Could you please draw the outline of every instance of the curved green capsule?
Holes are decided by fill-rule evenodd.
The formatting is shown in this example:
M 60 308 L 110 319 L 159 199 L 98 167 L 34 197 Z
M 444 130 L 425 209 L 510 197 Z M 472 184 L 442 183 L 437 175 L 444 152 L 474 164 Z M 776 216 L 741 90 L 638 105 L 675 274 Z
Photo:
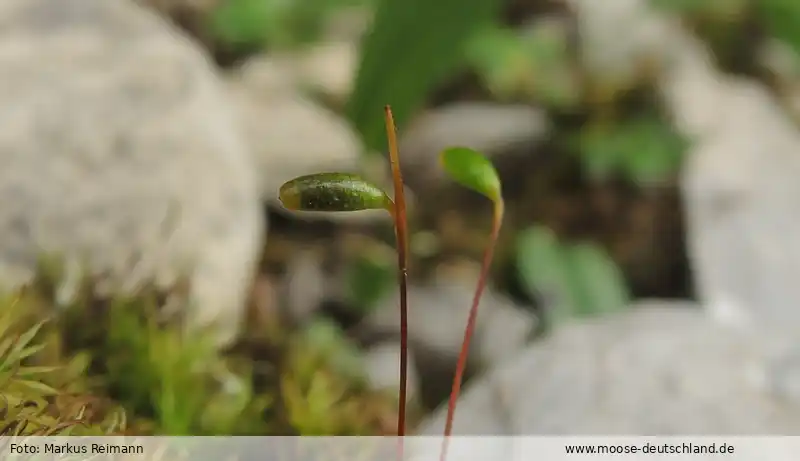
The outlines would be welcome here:
M 382 189 L 355 174 L 345 173 L 319 173 L 299 177 L 287 182 L 280 187 L 279 198 L 285 208 L 290 210 L 301 211 L 340 212 L 378 209 L 390 209 L 392 201 Z
M 496 202 L 502 200 L 501 182 L 497 172 L 491 162 L 479 152 L 465 147 L 451 147 L 441 152 L 440 157 L 441 164 L 450 177 L 460 184 L 477 192 Z

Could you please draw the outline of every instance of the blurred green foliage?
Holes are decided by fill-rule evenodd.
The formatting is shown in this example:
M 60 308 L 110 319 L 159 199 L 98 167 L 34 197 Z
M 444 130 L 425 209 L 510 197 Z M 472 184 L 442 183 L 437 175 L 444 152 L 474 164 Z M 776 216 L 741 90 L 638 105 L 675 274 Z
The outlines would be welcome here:
M 345 383 L 364 383 L 363 355 L 356 345 L 347 340 L 338 325 L 328 320 L 316 320 L 307 326 L 301 335 L 295 339 L 295 346 L 288 358 L 293 373 L 282 376 L 282 391 L 287 403 L 289 421 L 305 435 L 362 435 L 370 432 L 371 421 L 362 417 L 364 402 L 354 397 L 352 391 Z M 335 377 L 347 377 L 347 382 Z
M 499 22 L 499 14 L 507 3 L 501 0 L 482 0 L 425 2 L 413 0 L 224 0 L 210 17 L 210 28 L 223 42 L 245 46 L 292 46 L 317 40 L 330 16 L 343 8 L 358 6 L 374 13 L 371 29 L 362 42 L 362 55 L 347 112 L 370 152 L 384 151 L 385 138 L 383 122 L 380 116 L 382 105 L 391 104 L 400 130 L 415 112 L 423 107 L 430 92 L 458 73 L 470 69 L 476 72 L 485 86 L 497 100 L 537 103 L 556 110 L 573 109 L 584 103 L 585 83 L 581 81 L 575 50 L 568 48 L 571 20 L 564 18 L 535 18 L 512 28 Z M 703 27 L 711 41 L 722 40 L 727 47 L 739 48 L 750 39 L 748 22 L 757 21 L 764 31 L 800 50 L 800 3 L 789 0 L 650 0 L 654 7 L 672 11 Z M 629 175 L 638 172 L 649 177 L 652 171 L 678 165 L 666 150 L 648 147 L 658 159 L 633 161 L 630 155 L 618 154 L 627 161 L 611 161 L 609 155 L 586 155 L 591 171 L 614 165 Z M 660 137 L 663 130 L 643 125 L 639 127 L 608 128 L 613 131 L 635 133 L 641 143 L 647 132 Z M 593 132 L 584 137 L 595 138 L 597 133 Z
M 295 339 L 296 350 L 308 352 L 308 354 L 300 354 L 297 358 L 303 362 L 298 363 L 294 369 L 301 375 L 311 373 L 320 368 L 318 361 L 320 360 L 333 371 L 346 378 L 355 382 L 364 379 L 364 365 L 361 350 L 352 342 L 346 336 L 339 325 L 332 321 L 325 319 L 316 319 L 304 328 Z
M 606 252 L 599 246 L 587 243 L 569 244 L 560 241 L 552 231 L 544 227 L 535 226 L 520 233 L 517 245 L 517 264 L 519 278 L 528 294 L 536 299 L 542 299 L 548 308 L 547 319 L 552 324 L 557 324 L 579 317 L 592 316 L 626 309 L 630 297 L 626 283 L 618 267 Z
M 594 179 L 603 180 L 619 173 L 631 181 L 647 186 L 662 182 L 678 170 L 689 144 L 675 132 L 669 124 L 656 117 L 643 115 L 618 122 L 602 120 L 578 131 L 573 139 L 585 170 Z
M 347 303 L 364 316 L 377 307 L 379 302 L 390 290 L 395 289 L 397 281 L 397 263 L 395 251 L 391 249 L 390 251 L 368 250 L 363 252 L 347 265 L 345 278 L 347 286 L 345 291 Z
M 118 397 L 136 412 L 154 412 L 155 423 L 159 430 L 169 434 L 188 435 L 228 433 L 247 434 L 266 430 L 259 417 L 267 402 L 262 402 L 264 396 L 255 396 L 250 387 L 248 374 L 235 374 L 228 369 L 228 365 L 217 352 L 209 336 L 200 334 L 189 341 L 175 330 L 159 328 L 154 322 L 155 314 L 142 314 L 149 312 L 140 300 L 118 300 L 110 307 L 113 311 L 106 336 L 95 355 L 114 358 L 105 361 L 108 377 L 117 378 L 111 384 Z
M 715 31 L 717 35 L 735 34 L 746 35 L 749 31 L 746 27 L 742 27 L 746 21 L 753 21 L 759 24 L 761 30 L 770 36 L 784 42 L 792 47 L 795 51 L 800 52 L 800 4 L 792 0 L 651 0 L 652 4 L 658 8 L 671 11 L 693 20 L 711 24 L 718 29 L 728 29 Z
M 223 0 L 210 16 L 208 27 L 212 34 L 223 43 L 236 48 L 288 48 L 309 43 L 318 39 L 329 17 L 342 8 L 369 4 L 373 0 Z
M 391 104 L 398 130 L 402 130 L 412 115 L 424 106 L 430 91 L 464 67 L 467 44 L 475 33 L 492 23 L 501 10 L 502 0 L 379 0 L 370 32 L 365 38 L 361 50 L 362 55 L 352 95 L 348 103 L 347 114 L 360 135 L 368 151 L 379 152 L 385 150 L 386 142 L 384 122 L 380 116 L 385 105 Z
M 788 44 L 798 53 L 800 53 L 800 3 L 790 0 L 761 0 L 755 3 L 756 10 L 764 22 L 770 34 L 774 37 Z
M 494 96 L 500 100 L 536 102 L 555 109 L 566 109 L 573 108 L 580 103 L 582 92 L 571 58 L 568 46 L 568 30 L 566 24 L 554 20 L 546 21 L 519 29 L 496 25 L 485 28 L 473 36 L 467 49 L 467 56 L 470 67 L 474 69 Z
M 651 0 L 651 4 L 657 8 L 687 15 L 700 16 L 723 19 L 737 17 L 747 9 L 752 0 Z

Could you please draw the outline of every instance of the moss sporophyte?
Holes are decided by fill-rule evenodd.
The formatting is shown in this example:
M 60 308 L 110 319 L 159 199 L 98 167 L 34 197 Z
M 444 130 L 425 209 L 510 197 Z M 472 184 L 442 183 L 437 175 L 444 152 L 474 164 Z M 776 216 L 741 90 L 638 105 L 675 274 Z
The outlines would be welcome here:
M 307 211 L 340 212 L 380 209 L 388 211 L 392 216 L 396 232 L 400 298 L 401 352 L 397 435 L 402 438 L 405 434 L 408 357 L 407 300 L 408 231 L 403 183 L 400 167 L 395 124 L 390 106 L 385 106 L 385 119 L 394 189 L 394 201 L 379 187 L 354 174 L 346 173 L 319 173 L 296 178 L 286 183 L 280 188 L 279 199 L 288 210 Z M 494 203 L 493 224 L 489 243 L 485 249 L 479 278 L 475 289 L 450 395 L 440 461 L 445 461 L 448 441 L 452 431 L 452 425 L 468 355 L 469 347 L 475 328 L 479 303 L 485 287 L 496 244 L 502 224 L 504 212 L 501 183 L 497 173 L 491 162 L 478 152 L 465 147 L 453 147 L 444 150 L 439 157 L 441 165 L 451 178 L 463 186 L 471 189 L 490 199 Z

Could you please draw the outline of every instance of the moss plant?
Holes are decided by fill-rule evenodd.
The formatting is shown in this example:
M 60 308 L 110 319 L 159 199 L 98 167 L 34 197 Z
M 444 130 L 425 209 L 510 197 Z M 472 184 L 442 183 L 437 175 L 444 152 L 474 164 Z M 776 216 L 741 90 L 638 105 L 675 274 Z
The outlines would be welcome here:
M 358 397 L 365 395 L 366 382 L 364 378 L 361 351 L 346 337 L 334 322 L 319 320 L 305 328 L 303 334 L 294 336 L 290 349 L 286 355 L 286 364 L 281 375 L 281 390 L 291 424 L 303 435 L 349 435 L 354 436 L 368 434 L 382 422 L 376 419 L 380 416 L 379 400 Z
M 45 365 L 40 364 L 48 344 L 44 339 L 44 329 L 50 322 L 40 321 L 32 326 L 25 326 L 30 317 L 22 297 L 5 298 L 0 305 L 0 413 L 0 436 L 10 436 L 21 437 L 37 435 L 65 436 L 70 435 L 105 435 L 124 430 L 126 426 L 125 413 L 117 408 L 112 408 L 100 399 L 72 392 L 66 384 L 80 377 L 84 367 L 79 360 Z
M 383 190 L 357 175 L 344 173 L 320 173 L 300 177 L 286 183 L 280 188 L 280 198 L 285 207 L 290 210 L 339 212 L 372 209 L 384 209 L 390 212 L 394 219 L 398 243 L 397 248 L 400 280 L 401 320 L 401 340 L 400 407 L 398 415 L 398 436 L 402 437 L 405 433 L 407 330 L 407 301 L 407 230 L 402 178 L 400 174 L 397 147 L 396 133 L 389 106 L 386 110 L 386 122 L 396 201 L 391 200 Z M 478 152 L 464 147 L 456 147 L 444 150 L 440 157 L 442 167 L 458 183 L 479 193 L 490 199 L 494 204 L 493 223 L 490 241 L 485 250 L 481 271 L 470 310 L 450 396 L 441 456 L 442 461 L 446 458 L 447 446 L 467 359 L 469 347 L 475 328 L 479 303 L 484 290 L 503 219 L 504 209 L 500 179 L 492 164 Z
M 166 315 L 164 294 L 147 288 L 135 296 L 106 299 L 92 294 L 88 281 L 73 304 L 54 310 L 54 283 L 59 271 L 40 270 L 41 276 L 30 286 L 13 296 L 0 299 L 0 435 L 210 435 L 349 435 L 377 434 L 392 410 L 393 399 L 367 390 L 367 386 L 335 364 L 341 357 L 331 357 L 331 348 L 315 344 L 303 331 L 283 330 L 284 335 L 250 338 L 251 332 L 233 349 L 219 352 L 202 330 L 187 336 L 178 316 Z M 263 332 L 264 327 L 256 322 L 248 329 Z
M 88 281 L 73 304 L 54 315 L 55 284 L 51 280 L 59 275 L 43 268 L 41 277 L 20 293 L 0 300 L 0 435 L 181 435 L 253 435 L 257 434 L 340 435 L 388 434 L 395 422 L 386 423 L 393 411 L 381 393 L 371 393 L 359 378 L 352 375 L 350 361 L 331 356 L 330 342 L 339 334 L 331 330 L 321 343 L 296 332 L 268 338 L 257 335 L 229 351 L 217 351 L 203 331 L 187 336 L 178 317 L 166 315 L 163 308 L 169 295 L 155 290 L 145 290 L 134 297 L 107 299 L 94 295 Z M 394 219 L 398 243 L 402 326 L 401 395 L 396 430 L 401 437 L 405 433 L 407 242 L 405 208 L 391 111 L 387 107 L 386 114 L 395 189 L 394 202 L 383 191 L 356 176 L 343 174 L 314 175 L 290 181 L 281 190 L 281 199 L 288 208 L 339 211 L 376 208 L 388 209 Z M 495 204 L 492 239 L 484 257 L 483 267 L 471 308 L 449 405 L 445 436 L 449 436 L 478 307 L 503 215 L 499 179 L 488 161 L 470 149 L 456 148 L 442 152 L 442 165 L 454 179 L 490 198 Z M 351 350 L 343 344 L 335 349 Z
M 502 225 L 504 213 L 504 204 L 500 179 L 494 167 L 484 156 L 473 150 L 463 147 L 453 147 L 442 152 L 440 158 L 442 166 L 453 179 L 462 185 L 475 191 L 490 199 L 493 204 L 493 214 L 492 229 L 489 243 L 485 249 L 480 273 L 469 314 L 463 342 L 460 351 L 448 404 L 448 408 L 441 457 L 441 461 L 445 461 L 448 441 L 451 434 L 453 421 L 467 360 L 470 343 L 476 326 L 478 308 L 482 294 L 485 288 L 495 248 Z
M 303 176 L 287 182 L 280 188 L 279 197 L 283 205 L 289 210 L 339 212 L 356 211 L 372 209 L 384 209 L 391 214 L 396 228 L 400 297 L 401 337 L 400 390 L 397 429 L 398 436 L 402 437 L 405 433 L 408 355 L 407 314 L 407 262 L 408 244 L 407 221 L 403 182 L 400 168 L 395 125 L 390 106 L 385 106 L 385 119 L 394 187 L 394 201 L 379 187 L 354 174 L 340 173 L 322 173 Z

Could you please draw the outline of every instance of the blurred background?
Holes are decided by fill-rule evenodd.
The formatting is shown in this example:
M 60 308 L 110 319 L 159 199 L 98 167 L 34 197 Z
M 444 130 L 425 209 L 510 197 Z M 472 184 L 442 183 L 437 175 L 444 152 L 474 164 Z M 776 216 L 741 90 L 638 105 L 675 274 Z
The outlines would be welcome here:
M 234 345 L 222 350 L 140 314 L 163 304 L 160 294 L 146 293 L 117 301 L 81 297 L 64 316 L 36 330 L 25 329 L 48 317 L 57 292 L 44 269 L 31 290 L 9 301 L 3 371 L 10 381 L 4 394 L 39 403 L 4 415 L 13 431 L 34 420 L 26 430 L 46 430 L 65 420 L 87 419 L 89 430 L 165 434 L 371 435 L 395 432 L 399 347 L 396 253 L 392 222 L 386 213 L 303 214 L 285 211 L 276 199 L 279 185 L 299 175 L 325 171 L 357 172 L 391 190 L 382 107 L 391 103 L 398 124 L 401 162 L 409 200 L 411 381 L 410 428 L 438 432 L 481 260 L 491 226 L 491 202 L 445 178 L 437 161 L 440 150 L 460 144 L 484 152 L 500 173 L 507 210 L 470 358 L 468 383 L 460 429 L 477 433 L 615 431 L 686 432 L 789 431 L 799 427 L 800 416 L 771 409 L 768 391 L 745 384 L 730 391 L 759 349 L 725 329 L 732 318 L 740 325 L 792 326 L 800 256 L 791 240 L 798 233 L 796 175 L 800 110 L 800 3 L 780 0 L 435 0 L 128 0 L 130 11 L 149 10 L 164 18 L 151 33 L 187 40 L 207 57 L 255 159 L 267 232 L 247 307 L 245 326 Z M 520 428 L 503 428 L 488 415 L 498 404 L 477 402 L 494 375 L 509 383 L 510 407 L 518 406 Z M 45 22 L 15 23 L 0 19 L 8 34 L 0 46 L 46 33 Z M 619 410 L 605 417 L 592 405 L 594 385 L 607 378 Z M 618 350 L 609 371 L 598 371 L 593 352 L 612 342 Z M 666 391 L 652 375 L 674 366 L 681 391 Z M 47 20 L 66 24 L 85 7 L 73 0 Z M 95 20 L 125 28 L 122 8 Z M 58 370 L 19 372 L 31 359 Z M 774 245 L 773 253 L 760 253 L 761 244 Z

